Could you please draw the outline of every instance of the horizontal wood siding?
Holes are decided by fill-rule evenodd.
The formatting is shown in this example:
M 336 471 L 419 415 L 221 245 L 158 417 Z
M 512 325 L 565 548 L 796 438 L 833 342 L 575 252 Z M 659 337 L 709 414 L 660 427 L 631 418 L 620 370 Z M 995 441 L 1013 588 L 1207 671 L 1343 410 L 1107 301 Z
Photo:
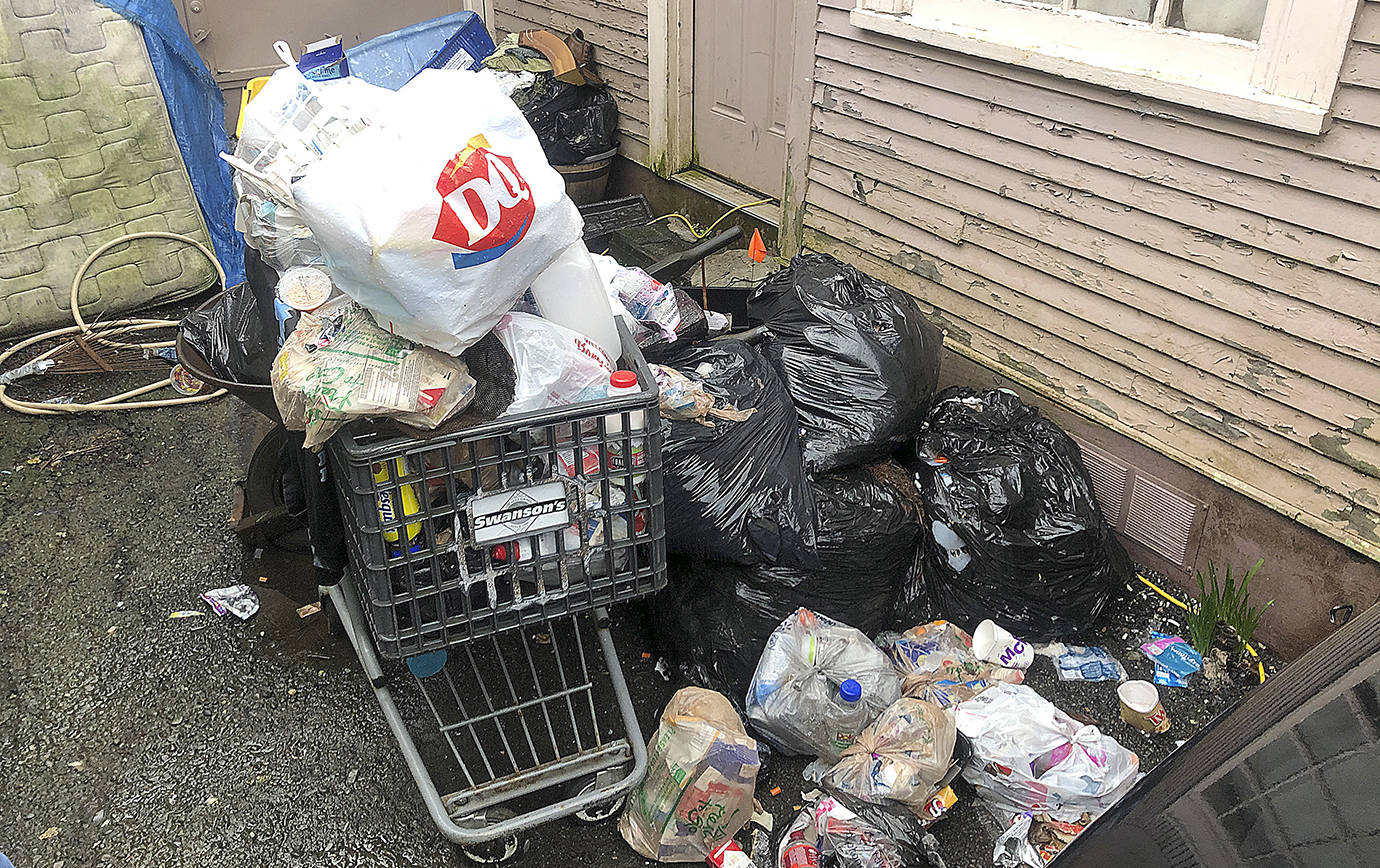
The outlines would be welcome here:
M 649 134 L 647 43 L 647 0 L 561 0 L 554 4 L 521 0 L 494 0 L 495 26 L 500 34 L 530 29 L 548 29 L 562 37 L 579 28 L 595 47 L 595 66 L 619 105 L 620 152 L 625 156 L 643 164 L 647 162 Z
M 1365 552 L 1380 558 L 1380 174 L 1380 1 L 1365 1 L 1343 67 L 1330 129 L 1319 137 L 1275 129 L 859 30 L 847 21 L 852 0 L 821 0 L 804 221 L 807 245 L 845 258 L 917 295 L 946 330 L 951 347 L 1039 386 L 1045 393 Z

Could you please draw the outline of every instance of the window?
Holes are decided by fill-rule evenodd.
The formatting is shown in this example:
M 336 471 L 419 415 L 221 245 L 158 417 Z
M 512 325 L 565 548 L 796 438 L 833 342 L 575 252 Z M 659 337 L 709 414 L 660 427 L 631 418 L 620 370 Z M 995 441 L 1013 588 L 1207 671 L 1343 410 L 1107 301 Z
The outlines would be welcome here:
M 850 20 L 857 27 L 1259 122 L 1315 134 L 1322 132 L 1359 0 L 859 0 Z

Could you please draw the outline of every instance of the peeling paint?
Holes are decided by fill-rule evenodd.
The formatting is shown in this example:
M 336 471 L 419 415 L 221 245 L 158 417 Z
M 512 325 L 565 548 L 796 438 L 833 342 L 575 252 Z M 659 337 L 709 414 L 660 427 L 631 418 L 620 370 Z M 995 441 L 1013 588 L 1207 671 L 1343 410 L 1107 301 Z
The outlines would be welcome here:
M 1082 403 L 1092 408 L 1098 412 L 1113 419 L 1119 419 L 1119 415 L 1106 403 L 1091 397 L 1085 396 L 1077 399 Z
M 1348 531 L 1357 536 L 1375 542 L 1380 542 L 1380 535 L 1377 535 L 1377 528 L 1380 524 L 1365 510 L 1357 507 L 1353 507 L 1345 510 L 1322 510 L 1321 517 L 1327 520 L 1341 524 L 1345 524 Z
M 1034 366 L 1026 362 L 1011 357 L 1005 353 L 1001 353 L 999 359 L 1003 364 L 1046 386 L 1062 390 L 1051 378 Z
M 1365 435 L 1368 430 L 1374 425 L 1375 421 L 1373 418 L 1361 417 L 1353 420 L 1350 430 L 1357 435 Z
M 1357 502 L 1373 507 L 1380 507 L 1380 500 L 1367 489 L 1357 489 L 1352 492 L 1353 499 Z
M 1367 475 L 1380 479 L 1380 468 L 1350 454 L 1345 447 L 1351 440 L 1344 435 L 1330 435 L 1318 433 L 1311 436 L 1308 442 L 1311 447 L 1322 454 Z
M 1233 417 L 1223 412 L 1223 419 L 1217 419 L 1203 413 L 1192 407 L 1186 407 L 1172 415 L 1199 429 L 1233 441 L 1247 439 L 1248 435 L 1232 425 Z
M 936 264 L 916 251 L 908 249 L 903 249 L 890 257 L 892 263 L 910 272 L 936 283 L 942 283 L 942 275 Z

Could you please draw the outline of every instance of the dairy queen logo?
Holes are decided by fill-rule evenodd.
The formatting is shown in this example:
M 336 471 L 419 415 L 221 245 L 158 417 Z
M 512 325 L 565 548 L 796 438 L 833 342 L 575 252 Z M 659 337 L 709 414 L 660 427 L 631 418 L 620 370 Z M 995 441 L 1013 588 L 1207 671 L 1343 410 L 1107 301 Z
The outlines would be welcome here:
M 476 135 L 444 166 L 437 183 L 437 190 L 443 200 L 433 239 L 461 248 L 465 252 L 451 253 L 455 269 L 477 266 L 496 259 L 518 243 L 531 225 L 535 208 L 530 187 L 518 171 L 511 157 L 490 151 L 484 135 Z

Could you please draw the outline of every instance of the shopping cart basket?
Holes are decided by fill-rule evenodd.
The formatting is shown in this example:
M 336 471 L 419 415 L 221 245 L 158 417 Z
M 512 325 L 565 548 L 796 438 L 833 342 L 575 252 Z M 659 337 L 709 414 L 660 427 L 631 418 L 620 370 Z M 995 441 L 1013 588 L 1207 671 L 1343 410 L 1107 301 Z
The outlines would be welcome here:
M 351 569 L 338 585 L 326 590 L 345 633 L 354 647 L 432 817 L 446 838 L 473 854 L 475 846 L 499 844 L 493 858 L 515 852 L 517 833 L 563 816 L 604 816 L 646 773 L 645 747 L 608 627 L 608 606 L 654 593 L 667 583 L 660 428 L 655 378 L 622 324 L 623 368 L 637 373 L 642 391 L 511 417 L 426 440 L 387 435 L 365 424 L 345 428 L 328 446 L 345 528 Z M 444 762 L 459 787 L 445 796 L 432 767 Z

